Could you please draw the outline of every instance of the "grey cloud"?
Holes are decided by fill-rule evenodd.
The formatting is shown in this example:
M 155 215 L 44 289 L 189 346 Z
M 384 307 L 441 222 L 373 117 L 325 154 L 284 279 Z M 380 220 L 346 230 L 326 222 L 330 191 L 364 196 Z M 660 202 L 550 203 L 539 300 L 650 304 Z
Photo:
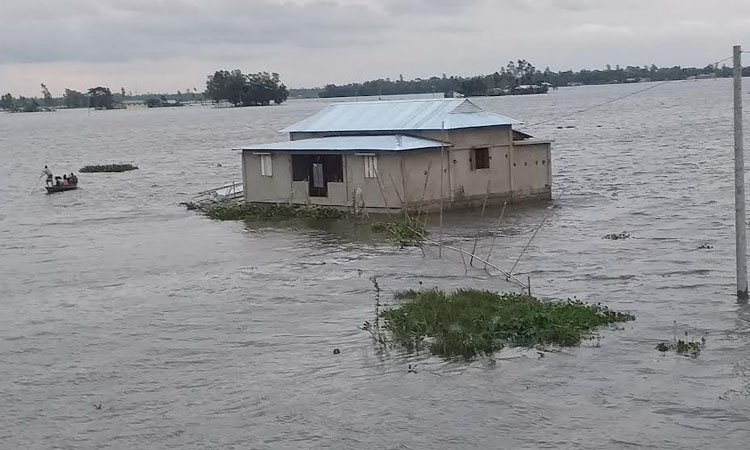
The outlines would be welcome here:
M 38 62 L 71 61 L 92 62 L 119 61 L 140 58 L 152 59 L 196 55 L 210 58 L 212 53 L 230 46 L 242 56 L 264 48 L 278 46 L 305 48 L 348 47 L 375 43 L 388 27 L 388 21 L 382 16 L 361 6 L 319 1 L 302 4 L 280 4 L 269 1 L 242 2 L 226 0 L 203 2 L 184 0 L 172 2 L 110 0 L 98 1 L 73 1 L 70 9 L 53 8 L 55 14 L 21 17 L 32 12 L 21 3 L 11 0 L 11 4 L 2 6 L 1 15 L 7 10 L 16 17 L 0 29 L 0 62 Z
M 487 0 L 391 0 L 384 1 L 384 7 L 387 12 L 398 15 L 451 15 L 481 6 Z

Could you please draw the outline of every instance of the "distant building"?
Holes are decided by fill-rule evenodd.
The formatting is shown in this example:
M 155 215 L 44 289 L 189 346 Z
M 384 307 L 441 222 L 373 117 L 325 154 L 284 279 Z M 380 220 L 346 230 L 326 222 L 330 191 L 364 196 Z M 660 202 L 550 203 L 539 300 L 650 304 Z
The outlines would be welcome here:
M 242 147 L 244 193 L 246 202 L 309 204 L 371 210 L 395 209 L 438 210 L 442 199 L 445 208 L 481 206 L 486 199 L 489 204 L 501 204 L 505 201 L 551 198 L 551 142 L 533 138 L 511 128 L 520 122 L 481 109 L 468 99 L 439 99 L 435 100 L 384 101 L 331 104 L 313 116 L 283 130 L 289 133 L 290 141 Z
M 120 103 L 127 109 L 142 108 L 146 108 L 147 106 L 146 102 L 143 100 L 124 100 Z

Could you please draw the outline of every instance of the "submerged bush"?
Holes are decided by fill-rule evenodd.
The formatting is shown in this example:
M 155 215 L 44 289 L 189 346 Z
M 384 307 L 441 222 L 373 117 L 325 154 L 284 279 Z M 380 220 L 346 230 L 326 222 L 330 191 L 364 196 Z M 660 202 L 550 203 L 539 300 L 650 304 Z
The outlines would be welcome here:
M 381 222 L 373 223 L 371 227 L 374 232 L 385 233 L 393 240 L 402 247 L 411 246 L 421 246 L 428 232 L 422 223 L 415 221 L 390 221 L 388 222 Z
M 437 289 L 399 292 L 394 296 L 403 303 L 399 307 L 380 313 L 386 329 L 394 342 L 411 351 L 417 351 L 426 346 L 433 354 L 446 357 L 460 357 L 468 358 L 497 351 L 508 345 L 530 347 L 542 345 L 576 346 L 584 339 L 593 337 L 595 329 L 602 325 L 633 320 L 634 316 L 609 310 L 605 307 L 585 304 L 577 300 L 570 300 L 562 302 L 545 302 L 527 294 L 507 293 L 503 294 L 476 290 L 459 290 L 449 294 Z
M 88 165 L 83 167 L 79 169 L 79 172 L 87 173 L 98 172 L 122 172 L 134 170 L 138 169 L 138 167 L 130 164 L 110 164 L 106 165 Z

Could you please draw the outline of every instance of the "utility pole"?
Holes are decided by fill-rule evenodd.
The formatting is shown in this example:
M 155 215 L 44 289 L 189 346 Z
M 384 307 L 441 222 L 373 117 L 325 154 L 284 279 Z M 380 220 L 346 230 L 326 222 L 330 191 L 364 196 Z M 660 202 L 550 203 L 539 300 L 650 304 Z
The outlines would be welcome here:
M 741 46 L 735 45 L 733 49 L 734 75 L 734 113 L 735 171 L 735 217 L 736 239 L 736 256 L 737 296 L 739 300 L 748 300 L 747 256 L 745 194 L 744 169 L 744 157 L 742 97 L 742 77 Z

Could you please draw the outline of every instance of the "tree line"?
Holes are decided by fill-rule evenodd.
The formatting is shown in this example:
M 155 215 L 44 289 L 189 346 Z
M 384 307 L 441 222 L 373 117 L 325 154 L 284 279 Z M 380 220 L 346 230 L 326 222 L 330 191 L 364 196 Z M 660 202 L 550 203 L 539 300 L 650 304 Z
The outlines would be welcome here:
M 317 92 L 321 98 L 342 97 L 395 95 L 457 92 L 466 96 L 476 96 L 507 92 L 525 85 L 540 85 L 546 83 L 552 86 L 610 84 L 649 81 L 681 80 L 701 76 L 732 77 L 731 67 L 711 65 L 701 68 L 676 66 L 659 68 L 655 65 L 641 67 L 637 66 L 615 67 L 608 65 L 603 69 L 572 71 L 553 71 L 548 67 L 543 70 L 539 70 L 526 60 L 509 61 L 506 66 L 491 74 L 471 77 L 447 76 L 404 80 L 402 75 L 396 81 L 389 78 L 342 85 L 328 84 Z M 743 76 L 750 76 L 750 66 L 743 69 Z
M 24 112 L 49 111 L 55 108 L 82 108 L 111 109 L 123 107 L 123 102 L 130 100 L 141 100 L 148 108 L 166 106 L 180 106 L 187 101 L 202 101 L 207 99 L 216 102 L 225 102 L 237 106 L 263 106 L 272 103 L 279 104 L 287 100 L 290 92 L 282 82 L 278 73 L 263 72 L 244 74 L 238 69 L 232 71 L 220 70 L 208 76 L 205 92 L 200 92 L 195 88 L 189 88 L 184 93 L 178 90 L 176 94 L 146 94 L 138 95 L 126 94 L 124 87 L 117 93 L 113 94 L 109 88 L 101 86 L 94 87 L 82 92 L 66 88 L 61 98 L 54 98 L 45 84 L 41 84 L 41 97 L 15 97 L 10 93 L 0 96 L 0 109 L 12 112 Z
M 12 112 L 32 112 L 53 110 L 60 107 L 73 108 L 85 108 L 108 109 L 114 108 L 115 103 L 114 96 L 109 88 L 99 86 L 90 89 L 85 93 L 66 88 L 62 97 L 58 98 L 54 98 L 45 84 L 41 83 L 41 88 L 42 98 L 21 96 L 15 97 L 10 93 L 0 96 L 0 108 Z
M 467 77 L 445 75 L 405 80 L 401 75 L 396 81 L 389 78 L 342 85 L 328 84 L 322 88 L 308 89 L 292 89 L 292 95 L 299 97 L 343 97 L 396 95 L 438 93 L 459 93 L 466 96 L 499 95 L 530 85 L 561 86 L 624 83 L 644 81 L 680 80 L 703 76 L 732 77 L 732 69 L 726 66 L 709 65 L 703 68 L 687 67 L 628 66 L 624 67 L 607 65 L 605 69 L 566 71 L 539 70 L 528 61 L 522 59 L 510 62 L 492 74 Z M 114 94 L 108 87 L 98 86 L 82 92 L 66 88 L 63 95 L 58 98 L 53 97 L 46 85 L 41 83 L 41 97 L 15 97 L 10 93 L 0 96 L 0 110 L 32 112 L 60 108 L 84 108 L 111 109 L 123 106 L 123 102 L 130 100 L 141 100 L 147 107 L 170 106 L 180 106 L 182 102 L 207 100 L 239 106 L 258 106 L 282 103 L 288 99 L 291 91 L 282 83 L 278 73 L 261 72 L 244 74 L 239 68 L 231 71 L 219 70 L 208 76 L 205 91 L 199 92 L 197 88 L 191 88 L 172 94 L 138 94 L 126 93 L 124 87 Z M 750 76 L 750 67 L 743 68 L 743 76 Z

